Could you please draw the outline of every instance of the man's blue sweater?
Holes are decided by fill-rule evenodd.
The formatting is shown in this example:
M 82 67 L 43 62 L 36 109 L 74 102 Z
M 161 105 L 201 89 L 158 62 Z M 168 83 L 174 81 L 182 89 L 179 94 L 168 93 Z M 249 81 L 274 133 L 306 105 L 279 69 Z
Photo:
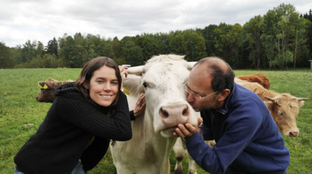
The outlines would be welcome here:
M 226 100 L 222 109 L 216 110 L 207 110 L 200 112 L 203 119 L 203 124 L 200 128 L 204 134 L 203 136 L 198 132 L 191 136 L 185 138 L 187 148 L 190 154 L 199 166 L 205 170 L 213 174 L 223 174 L 231 164 L 247 173 L 284 174 L 290 162 L 289 151 L 285 145 L 283 139 L 278 130 L 277 126 L 264 102 L 253 92 L 237 84 L 234 84 L 233 90 Z M 214 140 L 218 143 L 211 149 L 203 140 Z

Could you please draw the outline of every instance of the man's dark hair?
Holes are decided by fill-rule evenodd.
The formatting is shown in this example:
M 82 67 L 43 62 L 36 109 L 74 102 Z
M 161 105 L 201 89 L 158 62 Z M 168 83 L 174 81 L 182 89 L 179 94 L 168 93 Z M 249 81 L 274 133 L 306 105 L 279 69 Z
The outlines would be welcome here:
M 217 92 L 221 92 L 225 89 L 230 89 L 232 92 L 232 87 L 233 89 L 235 75 L 232 69 L 228 64 L 228 63 L 221 59 L 222 58 L 214 57 L 208 57 L 203 59 L 202 59 L 196 63 L 195 67 L 196 66 L 205 62 L 207 62 L 205 66 L 208 73 L 212 76 L 211 85 L 212 89 Z M 224 62 L 227 66 L 229 68 L 225 69 L 223 68 L 215 61 L 211 61 L 211 59 L 219 59 Z

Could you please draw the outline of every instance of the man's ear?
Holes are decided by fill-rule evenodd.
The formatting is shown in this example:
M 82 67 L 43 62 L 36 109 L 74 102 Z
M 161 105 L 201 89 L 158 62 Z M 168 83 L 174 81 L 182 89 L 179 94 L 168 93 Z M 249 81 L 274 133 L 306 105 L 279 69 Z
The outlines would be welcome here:
M 219 93 L 218 101 L 219 99 L 219 101 L 223 101 L 227 98 L 231 91 L 228 89 L 224 89 L 223 91 Z

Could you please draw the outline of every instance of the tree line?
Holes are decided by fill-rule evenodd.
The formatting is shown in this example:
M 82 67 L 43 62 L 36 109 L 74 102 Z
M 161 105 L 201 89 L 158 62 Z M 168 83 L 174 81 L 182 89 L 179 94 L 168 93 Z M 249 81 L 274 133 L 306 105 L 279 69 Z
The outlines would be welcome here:
M 88 61 L 93 58 L 99 56 L 105 56 L 113 58 L 119 64 L 131 64 L 132 66 L 141 65 L 154 55 L 165 54 L 172 54 L 185 55 L 185 59 L 189 61 L 196 61 L 207 56 L 217 56 L 222 58 L 226 61 L 235 69 L 276 69 L 299 68 L 308 68 L 309 64 L 308 60 L 312 58 L 312 17 L 311 10 L 307 13 L 303 15 L 298 13 L 293 5 L 289 4 L 281 4 L 261 16 L 255 16 L 243 25 L 237 24 L 232 25 L 224 23 L 217 25 L 209 25 L 202 29 L 199 28 L 193 29 L 170 31 L 169 33 L 163 33 L 149 34 L 145 33 L 131 37 L 127 36 L 120 40 L 116 37 L 112 39 L 106 39 L 98 35 L 77 33 L 73 36 L 65 34 L 61 37 L 51 39 L 45 47 L 42 42 L 28 40 L 23 46 L 19 45 L 14 48 L 10 48 L 0 41 L 0 68 L 54 68 L 59 67 L 80 68 Z

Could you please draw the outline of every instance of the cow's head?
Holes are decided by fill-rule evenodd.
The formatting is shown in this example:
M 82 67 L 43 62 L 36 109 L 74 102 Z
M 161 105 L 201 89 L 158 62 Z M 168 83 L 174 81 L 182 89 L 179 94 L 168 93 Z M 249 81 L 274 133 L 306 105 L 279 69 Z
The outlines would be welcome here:
M 53 84 L 56 81 L 53 79 L 48 79 L 44 82 L 45 81 L 39 81 L 38 83 L 41 89 L 41 90 L 37 97 L 36 98 L 37 101 L 40 102 L 53 102 L 55 98 L 54 91 L 55 88 Z
M 129 89 L 131 91 L 131 95 L 137 95 L 141 93 L 145 93 L 146 99 L 146 107 L 148 114 L 153 118 L 151 118 L 153 126 L 155 132 L 160 134 L 165 137 L 170 137 L 178 124 L 190 123 L 197 126 L 197 121 L 199 114 L 195 112 L 186 100 L 186 93 L 183 87 L 183 83 L 187 80 L 191 68 L 194 63 L 189 63 L 184 60 L 183 56 L 171 55 L 161 55 L 152 57 L 144 66 L 132 67 L 128 69 L 129 77 L 125 78 L 123 83 L 125 88 Z
M 299 113 L 299 108 L 304 105 L 304 101 L 309 100 L 309 98 L 298 98 L 290 95 L 290 94 L 283 93 L 272 98 L 266 97 L 266 99 L 270 100 L 265 102 L 271 112 L 271 114 L 273 117 L 278 127 L 280 132 L 287 136 L 291 137 L 295 137 L 299 135 L 299 130 L 296 124 L 296 117 L 297 117 Z
M 39 81 L 38 83 L 41 89 L 41 90 L 36 99 L 39 102 L 48 102 L 52 103 L 54 100 L 55 99 L 54 90 L 59 86 L 66 83 L 73 82 L 72 80 L 63 81 L 59 81 L 50 78 L 45 81 Z

